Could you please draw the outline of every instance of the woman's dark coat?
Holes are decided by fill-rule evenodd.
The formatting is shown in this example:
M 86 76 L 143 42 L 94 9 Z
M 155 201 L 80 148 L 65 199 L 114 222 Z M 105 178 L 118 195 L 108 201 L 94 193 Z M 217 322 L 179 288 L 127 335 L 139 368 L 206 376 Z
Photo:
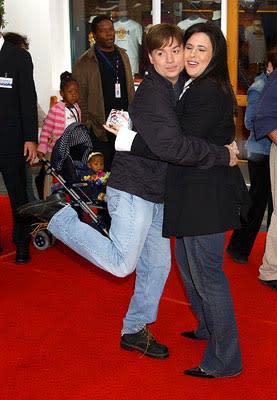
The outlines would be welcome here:
M 221 232 L 240 227 L 241 200 L 248 195 L 239 167 L 218 167 L 206 168 L 177 166 L 169 164 L 166 187 L 165 201 L 164 236 L 186 236 L 201 235 Z M 210 142 L 219 145 L 229 144 L 235 139 L 235 128 L 233 116 L 233 100 L 231 95 L 226 94 L 220 86 L 209 78 L 193 82 L 177 104 L 177 111 L 183 134 L 205 139 Z

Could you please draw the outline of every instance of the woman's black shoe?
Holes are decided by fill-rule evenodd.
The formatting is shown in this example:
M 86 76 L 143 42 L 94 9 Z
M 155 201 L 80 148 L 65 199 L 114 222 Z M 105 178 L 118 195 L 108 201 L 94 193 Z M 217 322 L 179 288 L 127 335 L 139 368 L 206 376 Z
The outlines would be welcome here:
M 196 335 L 194 331 L 183 331 L 185 332 L 181 332 L 181 336 L 187 337 L 187 338 L 195 340 L 206 340 L 203 338 L 201 338 L 197 336 Z
M 197 367 L 195 368 L 189 369 L 184 371 L 184 374 L 187 375 L 195 377 L 204 378 L 228 378 L 237 376 L 242 372 L 240 371 L 231 375 L 213 375 L 209 373 L 206 372 L 199 367 Z
M 184 371 L 184 374 L 187 375 L 196 377 L 205 378 L 215 378 L 216 376 L 210 374 L 204 371 L 199 367 L 194 368 L 190 369 Z

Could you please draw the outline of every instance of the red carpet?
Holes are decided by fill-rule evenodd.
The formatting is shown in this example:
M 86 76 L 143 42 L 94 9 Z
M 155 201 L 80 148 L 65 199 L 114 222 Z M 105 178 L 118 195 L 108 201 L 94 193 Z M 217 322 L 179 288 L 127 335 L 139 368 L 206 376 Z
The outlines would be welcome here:
M 0 256 L 0 400 L 175 400 L 251 400 L 272 400 L 276 398 L 277 361 L 276 353 L 277 321 L 276 292 L 260 284 L 257 279 L 257 272 L 263 252 L 265 234 L 260 234 L 248 265 L 234 264 L 226 254 L 225 269 L 229 277 L 234 299 L 240 334 L 244 365 L 244 372 L 236 378 L 216 379 L 207 381 L 184 376 L 182 370 L 198 365 L 205 344 L 184 339 L 178 334 L 183 330 L 189 330 L 194 327 L 195 321 L 188 304 L 174 263 L 161 303 L 158 321 L 151 328 L 154 334 L 170 347 L 170 357 L 165 360 L 153 360 L 137 353 L 120 350 L 119 343 L 121 321 L 131 296 L 134 276 L 122 280 L 114 278 L 92 266 L 60 243 L 42 252 L 31 247 L 32 261 L 24 266 L 18 266 L 13 263 L 15 249 L 11 242 L 11 224 L 7 197 L 1 196 L 0 201 L 0 215 L 1 233 L 4 251 Z

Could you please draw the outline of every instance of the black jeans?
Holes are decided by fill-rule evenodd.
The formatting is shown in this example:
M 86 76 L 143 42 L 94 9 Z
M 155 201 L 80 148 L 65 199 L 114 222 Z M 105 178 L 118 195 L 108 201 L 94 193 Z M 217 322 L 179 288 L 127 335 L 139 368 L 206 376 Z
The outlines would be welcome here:
M 248 166 L 250 181 L 250 188 L 249 193 L 251 198 L 252 204 L 249 211 L 247 221 L 242 221 L 242 226 L 240 229 L 234 230 L 229 243 L 229 247 L 234 251 L 242 255 L 247 256 L 250 254 L 257 235 L 260 229 L 266 208 L 268 205 L 267 228 L 269 225 L 271 216 L 273 209 L 270 180 L 269 156 L 266 156 L 259 161 L 248 161 Z
M 18 207 L 28 202 L 27 195 L 26 181 L 25 166 L 25 160 L 23 156 L 18 155 L 6 156 L 0 155 L 0 171 L 2 174 L 3 178 L 10 200 L 13 217 L 13 240 L 16 245 L 20 243 L 28 243 L 30 240 L 30 224 L 23 221 L 18 217 L 17 212 Z

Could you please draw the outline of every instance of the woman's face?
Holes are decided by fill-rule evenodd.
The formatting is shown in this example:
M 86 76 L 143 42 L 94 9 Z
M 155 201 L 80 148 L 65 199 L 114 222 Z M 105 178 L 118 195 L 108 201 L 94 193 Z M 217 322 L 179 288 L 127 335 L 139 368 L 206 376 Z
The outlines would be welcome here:
M 185 68 L 188 75 L 193 79 L 198 77 L 205 71 L 209 64 L 212 58 L 213 52 L 212 44 L 208 35 L 201 32 L 197 32 L 192 35 L 187 41 L 185 45 L 184 57 L 185 59 Z

